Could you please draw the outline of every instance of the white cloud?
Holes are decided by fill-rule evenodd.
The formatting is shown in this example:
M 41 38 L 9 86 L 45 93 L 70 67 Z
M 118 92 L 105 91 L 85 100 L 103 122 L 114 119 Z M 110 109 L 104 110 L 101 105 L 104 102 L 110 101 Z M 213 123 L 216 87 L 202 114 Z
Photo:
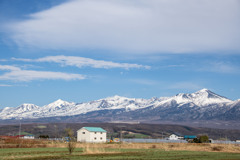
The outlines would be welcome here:
M 239 18 L 240 12 L 239 8 L 240 4 L 239 0 L 155 0 L 140 0 L 136 1 L 122 0 L 90 0 L 86 1 L 80 0 L 72 0 L 44 11 L 32 14 L 28 20 L 12 23 L 7 26 L 12 32 L 11 38 L 21 47 L 30 47 L 42 49 L 98 49 L 111 50 L 117 52 L 144 53 L 184 53 L 215 52 L 231 50 L 239 53 L 240 49 L 239 40 L 240 42 L 240 22 Z
M 19 68 L 14 66 L 6 65 L 0 65 L 0 70 L 6 70 L 17 71 L 21 69 Z
M 8 72 L 1 75 L 0 76 L 0 80 L 4 80 L 19 81 L 23 81 L 42 80 L 80 80 L 85 79 L 85 76 L 78 74 L 72 74 L 60 72 L 43 71 L 27 70 L 23 70 L 20 68 L 12 66 L 6 65 L 0 65 L 0 70 L 9 70 Z
M 12 58 L 14 60 L 29 62 L 51 62 L 60 63 L 61 65 L 70 66 L 75 66 L 79 68 L 84 67 L 103 68 L 107 69 L 110 68 L 122 68 L 126 69 L 135 68 L 141 68 L 150 69 L 150 66 L 136 64 L 122 63 L 111 62 L 111 61 L 96 60 L 88 58 L 72 56 L 66 56 L 60 55 L 62 56 L 49 56 L 37 59 L 30 59 Z

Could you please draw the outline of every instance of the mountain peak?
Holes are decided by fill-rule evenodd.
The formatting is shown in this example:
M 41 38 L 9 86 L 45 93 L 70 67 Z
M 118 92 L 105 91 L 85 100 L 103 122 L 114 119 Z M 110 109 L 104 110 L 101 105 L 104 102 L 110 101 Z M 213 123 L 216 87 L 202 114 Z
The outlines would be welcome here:
M 28 103 L 24 103 L 21 105 L 19 106 L 27 106 L 36 105 L 34 104 Z
M 110 97 L 105 98 L 109 100 L 111 99 L 112 100 L 127 99 L 128 99 L 128 98 L 117 95 Z
M 215 93 L 208 89 L 204 88 L 192 94 L 200 95 L 204 96 L 203 95 L 207 96 L 206 99 L 207 97 L 210 98 L 226 98 Z
M 208 89 L 204 88 L 205 89 L 202 89 L 192 94 L 194 94 L 202 96 L 206 96 L 206 98 L 226 98 L 215 93 Z
M 67 102 L 61 99 L 59 99 L 53 102 L 54 103 L 60 103 Z
M 195 97 L 204 105 L 212 103 L 222 103 L 231 102 L 231 100 L 227 99 L 227 98 L 217 94 L 205 88 L 203 89 L 192 94 L 190 94 L 194 97 Z
M 59 99 L 47 105 L 48 106 L 54 107 L 58 106 L 69 105 L 70 103 L 61 99 Z
M 212 104 L 224 103 L 233 102 L 225 97 L 219 95 L 205 88 L 202 89 L 194 93 L 188 94 L 180 93 L 175 96 L 174 99 L 175 101 L 176 99 L 177 103 L 183 103 L 181 104 L 188 103 L 193 103 L 199 106 L 206 106 Z
M 199 92 L 209 92 L 211 90 L 206 89 L 208 88 L 204 88 L 198 91 Z

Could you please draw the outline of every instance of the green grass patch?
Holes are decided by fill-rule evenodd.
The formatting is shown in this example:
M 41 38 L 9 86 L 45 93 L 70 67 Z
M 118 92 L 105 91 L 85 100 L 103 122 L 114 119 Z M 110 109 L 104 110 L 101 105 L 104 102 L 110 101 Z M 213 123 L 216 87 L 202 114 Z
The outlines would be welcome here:
M 131 138 L 129 139 L 134 138 L 149 138 L 149 135 L 147 135 L 140 133 L 125 132 L 122 134 L 122 138 L 128 138 L 126 139 Z M 109 140 L 112 136 L 112 138 L 120 138 L 120 133 L 116 132 L 114 133 L 109 133 L 108 136 Z
M 37 128 L 43 129 L 48 127 L 44 125 L 43 125 L 38 125 Z
M 148 135 L 140 134 L 134 134 L 135 137 L 133 138 L 149 138 L 149 136 Z
M 235 160 L 240 160 L 240 154 L 238 153 L 209 152 L 185 151 L 167 151 L 156 149 L 99 149 L 94 148 L 92 153 L 85 153 L 82 148 L 76 148 L 72 155 L 69 155 L 66 148 L 11 148 L 7 149 L 0 149 L 0 160 L 38 160 L 42 159 L 67 160 L 73 160 L 84 159 L 93 160 L 98 159 L 102 160 L 113 159 L 122 159 L 135 160 L 139 159 L 144 160 L 151 160 L 155 159 L 162 160 L 230 160 L 228 159 Z
M 1 149 L 0 152 L 0 159 L 7 160 L 15 160 L 13 159 L 22 160 L 29 159 L 33 160 L 42 159 L 64 159 L 69 156 L 67 148 L 10 148 L 6 149 Z M 82 149 L 81 148 L 77 148 L 76 147 L 75 152 L 76 155 L 82 153 Z

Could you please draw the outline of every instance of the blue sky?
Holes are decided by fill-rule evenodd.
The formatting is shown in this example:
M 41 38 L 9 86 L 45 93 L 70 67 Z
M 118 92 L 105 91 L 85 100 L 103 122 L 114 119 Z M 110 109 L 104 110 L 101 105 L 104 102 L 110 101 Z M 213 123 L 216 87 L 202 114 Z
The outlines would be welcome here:
M 191 93 L 203 88 L 207 88 L 230 99 L 235 100 L 240 98 L 240 17 L 240 2 L 236 0 L 174 0 L 170 1 L 160 0 L 76 0 L 30 0 L 0 0 L 0 108 L 7 107 L 15 107 L 23 103 L 33 103 L 40 106 L 50 103 L 58 99 L 76 102 L 84 102 L 116 95 L 138 98 L 146 98 L 168 96 L 172 96 L 178 93 Z

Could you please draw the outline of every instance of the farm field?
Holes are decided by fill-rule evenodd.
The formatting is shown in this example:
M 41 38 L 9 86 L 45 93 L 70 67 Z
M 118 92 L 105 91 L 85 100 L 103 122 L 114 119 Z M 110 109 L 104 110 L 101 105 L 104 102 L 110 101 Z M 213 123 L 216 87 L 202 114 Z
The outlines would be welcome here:
M 70 156 L 65 143 L 59 143 L 55 144 L 48 144 L 43 148 L 0 148 L 0 160 L 29 160 L 52 159 L 57 160 L 86 159 L 90 160 L 101 159 L 125 159 L 132 160 L 141 159 L 146 160 L 150 159 L 175 160 L 214 160 L 240 160 L 240 146 L 236 145 L 210 144 L 176 144 L 178 143 L 166 144 L 153 143 L 151 144 L 135 144 L 137 143 L 126 144 L 77 144 L 74 151 Z
M 106 149 L 98 149 L 94 148 L 85 150 L 84 148 L 76 148 L 72 155 L 69 155 L 66 148 L 8 148 L 6 149 L 0 149 L 0 159 L 5 160 L 37 160 L 44 159 L 65 160 L 86 159 L 90 160 L 101 159 L 124 159 L 133 160 L 140 159 L 147 160 L 151 159 L 174 160 L 178 160 L 182 159 L 183 160 L 187 159 L 196 160 L 240 160 L 240 153 L 235 153 L 215 152 L 181 151 L 165 151 L 161 149 L 115 149 L 110 148 Z
M 231 144 L 189 143 L 79 143 L 75 143 L 75 148 L 74 152 L 70 155 L 67 147 L 68 143 L 60 141 L 54 141 L 38 139 L 33 140 L 19 139 L 15 139 L 12 138 L 8 139 L 2 139 L 0 142 L 0 160 L 43 160 L 41 159 L 58 160 L 85 159 L 89 160 L 102 159 L 124 159 L 135 160 L 139 159 L 146 160 L 152 159 L 173 160 L 183 160 L 187 159 L 192 160 L 240 160 L 240 144 Z

